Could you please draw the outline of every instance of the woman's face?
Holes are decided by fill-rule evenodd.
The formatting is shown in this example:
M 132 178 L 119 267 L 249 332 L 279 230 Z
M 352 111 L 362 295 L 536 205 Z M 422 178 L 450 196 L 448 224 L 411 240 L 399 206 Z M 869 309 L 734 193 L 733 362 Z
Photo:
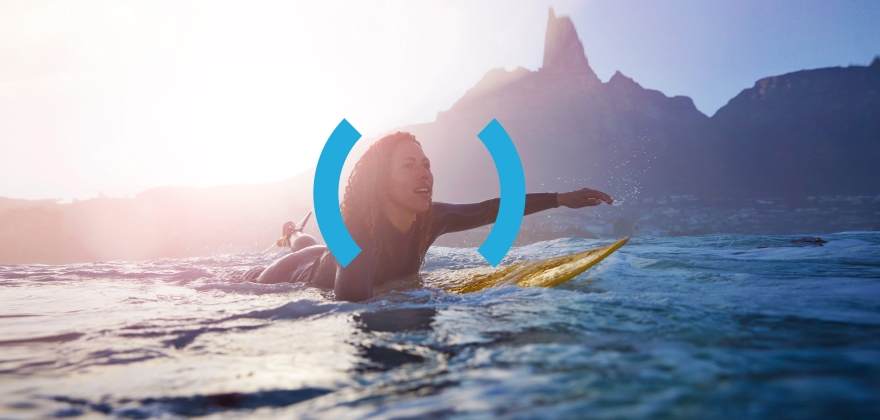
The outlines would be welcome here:
M 391 156 L 391 163 L 389 193 L 389 204 L 396 206 L 401 210 L 415 214 L 427 211 L 432 200 L 433 184 L 433 177 L 430 167 L 430 162 L 419 145 L 410 141 L 403 141 L 396 146 Z

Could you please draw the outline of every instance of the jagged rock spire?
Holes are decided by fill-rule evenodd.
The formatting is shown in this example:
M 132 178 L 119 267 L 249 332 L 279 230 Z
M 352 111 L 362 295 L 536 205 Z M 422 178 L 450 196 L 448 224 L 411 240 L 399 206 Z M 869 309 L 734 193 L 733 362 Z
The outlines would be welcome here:
M 573 23 L 568 16 L 556 17 L 553 8 L 550 8 L 547 29 L 545 39 L 545 45 L 542 72 L 586 74 L 590 76 L 598 82 L 598 78 L 590 67 L 584 52 L 583 46 L 579 39 Z

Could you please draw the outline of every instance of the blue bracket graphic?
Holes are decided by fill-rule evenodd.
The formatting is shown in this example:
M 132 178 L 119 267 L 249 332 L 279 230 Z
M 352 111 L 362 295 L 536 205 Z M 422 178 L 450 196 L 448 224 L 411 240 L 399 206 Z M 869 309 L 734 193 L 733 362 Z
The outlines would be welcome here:
M 525 205 L 525 180 L 523 168 L 517 151 L 511 139 L 500 123 L 493 119 L 478 135 L 492 157 L 499 176 L 501 198 L 498 215 L 488 237 L 477 251 L 494 267 L 502 261 L 513 244 L 521 227 Z M 313 187 L 313 199 L 318 226 L 331 252 L 342 267 L 346 267 L 361 251 L 347 230 L 341 215 L 338 192 L 342 168 L 349 153 L 362 135 L 344 118 L 337 126 L 324 146 L 317 165 Z
M 500 190 L 500 205 L 497 219 L 487 238 L 478 250 L 481 255 L 494 267 L 500 263 L 514 243 L 522 224 L 526 194 L 524 171 L 517 151 L 511 139 L 500 123 L 494 119 L 477 135 L 491 154 L 499 176 Z
M 318 161 L 313 184 L 313 200 L 316 219 L 320 231 L 329 249 L 342 267 L 345 267 L 362 251 L 350 235 L 344 223 L 341 213 L 339 199 L 339 185 L 343 166 L 348 155 L 362 135 L 344 118 L 334 130 L 325 144 Z

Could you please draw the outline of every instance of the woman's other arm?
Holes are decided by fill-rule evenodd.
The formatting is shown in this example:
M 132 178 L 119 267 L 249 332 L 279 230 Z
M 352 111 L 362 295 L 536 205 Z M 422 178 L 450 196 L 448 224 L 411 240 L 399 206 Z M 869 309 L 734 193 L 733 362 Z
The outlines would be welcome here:
M 354 302 L 366 300 L 372 298 L 372 285 L 378 262 L 378 252 L 375 247 L 365 247 L 346 267 L 342 267 L 339 263 L 334 261 L 336 265 L 336 275 L 334 285 L 335 296 L 339 300 L 354 301 Z

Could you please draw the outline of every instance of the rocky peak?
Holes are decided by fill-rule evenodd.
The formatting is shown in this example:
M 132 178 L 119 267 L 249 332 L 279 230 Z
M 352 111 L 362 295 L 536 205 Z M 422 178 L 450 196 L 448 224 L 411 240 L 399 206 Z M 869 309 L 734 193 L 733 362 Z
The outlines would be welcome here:
M 633 79 L 626 76 L 619 71 L 616 71 L 615 73 L 609 81 L 608 84 L 614 86 L 635 86 L 642 87 L 636 83 Z
M 581 42 L 578 37 L 576 30 L 570 18 L 566 16 L 556 17 L 553 9 L 550 7 L 547 29 L 545 39 L 545 45 L 542 72 L 584 74 L 599 83 L 598 78 L 590 67 Z

